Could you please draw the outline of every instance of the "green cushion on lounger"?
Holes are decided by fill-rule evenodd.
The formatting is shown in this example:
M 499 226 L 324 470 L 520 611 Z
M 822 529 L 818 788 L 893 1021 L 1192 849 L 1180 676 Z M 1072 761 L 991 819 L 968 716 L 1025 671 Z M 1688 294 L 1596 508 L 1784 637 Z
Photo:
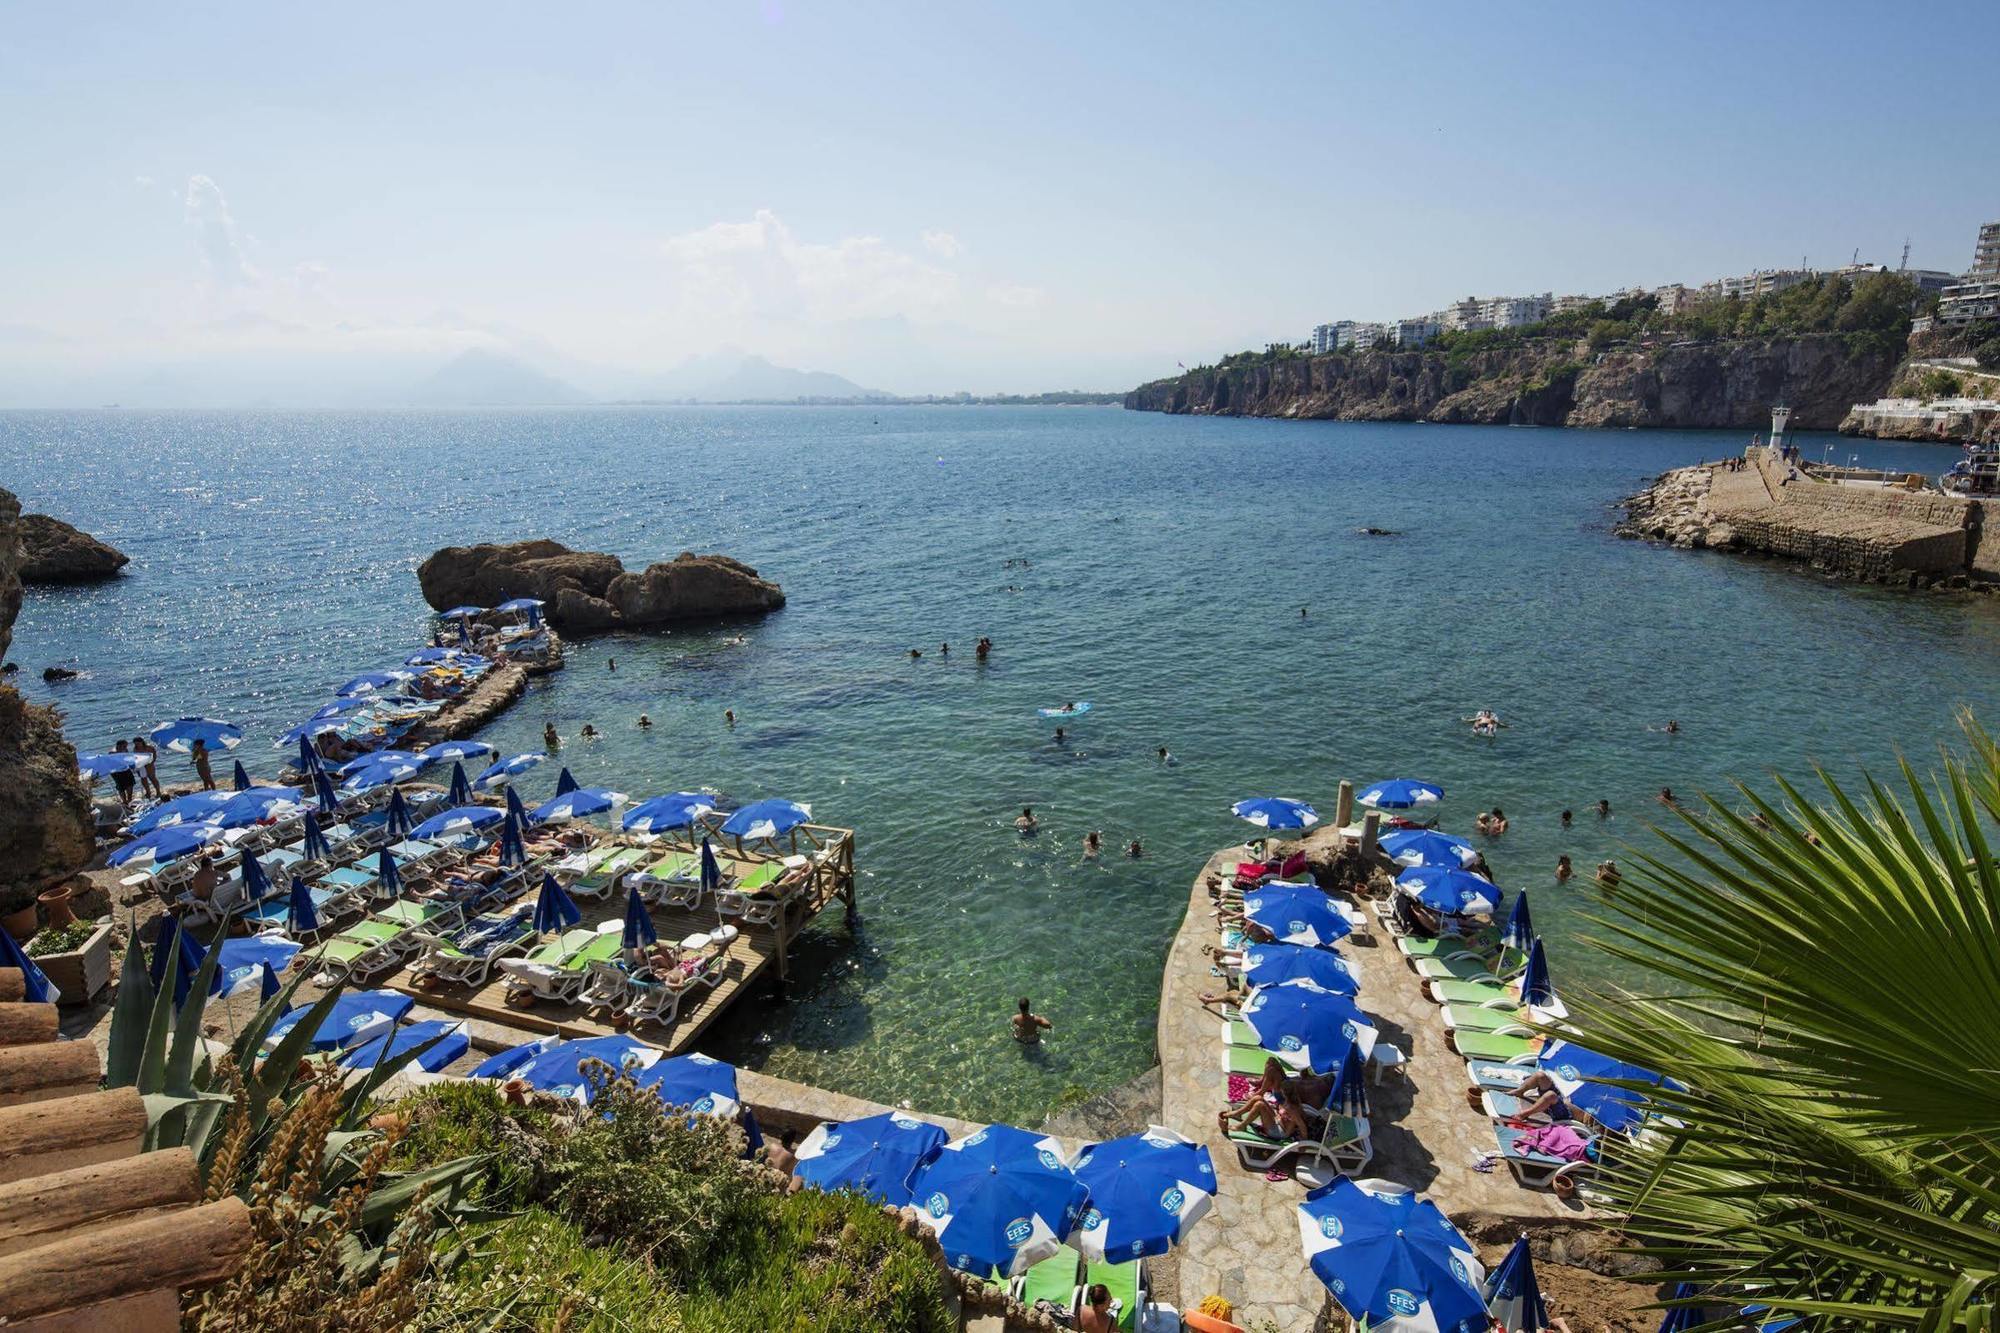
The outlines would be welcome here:
M 1229 1046 L 1262 1049 L 1261 1041 L 1252 1027 L 1240 1018 L 1225 1021 L 1224 1028 L 1225 1041 Z
M 1270 1057 L 1270 1053 L 1258 1048 L 1228 1045 L 1223 1046 L 1223 1065 L 1225 1072 L 1256 1077 L 1262 1074 L 1265 1062 Z
M 685 853 L 677 853 L 663 858 L 646 868 L 643 873 L 649 878 L 662 881 L 696 877 L 699 872 L 699 857 Z
M 1092 1285 L 1101 1284 L 1107 1288 L 1113 1301 L 1121 1303 L 1117 1326 L 1122 1329 L 1136 1330 L 1138 1326 L 1139 1302 L 1140 1261 L 1135 1260 L 1119 1264 L 1092 1262 L 1087 1264 L 1083 1284 L 1087 1291 Z
M 1414 936 L 1397 937 L 1396 943 L 1399 950 L 1407 959 L 1425 959 L 1446 956 L 1467 950 L 1483 953 L 1490 952 L 1497 943 L 1497 937 L 1488 933 L 1474 936 L 1442 937 L 1429 938 Z
M 1452 1041 L 1458 1052 L 1467 1059 L 1504 1062 L 1532 1053 L 1538 1049 L 1537 1038 L 1470 1031 L 1453 1033 Z
M 1444 1008 L 1454 1032 L 1494 1032 L 1502 1029 L 1521 1025 L 1528 1021 L 1523 1010 L 1514 1007 L 1490 1008 L 1462 1005 L 1449 1005 Z
M 783 868 L 779 862 L 765 862 L 758 865 L 740 877 L 735 884 L 736 891 L 744 893 L 754 893 L 765 889 L 774 884 L 782 876 Z
M 1064 1249 L 1054 1256 L 1032 1266 L 1023 1277 L 1021 1302 L 1031 1307 L 1039 1300 L 1049 1300 L 1065 1310 L 1069 1309 L 1074 1299 L 1080 1257 L 1074 1250 Z
M 1431 958 L 1414 960 L 1415 968 L 1419 975 L 1427 979 L 1453 979 L 1469 981 L 1498 980 L 1500 976 L 1483 961 L 1471 958 Z
M 375 919 L 403 926 L 422 925 L 457 911 L 456 905 L 442 902 L 402 899 L 379 908 L 373 914 Z
M 1480 1004 L 1497 999 L 1513 1002 L 1517 1000 L 1517 993 L 1511 984 L 1494 979 L 1485 981 L 1439 980 L 1430 981 L 1427 990 L 1434 1002 L 1441 1004 Z

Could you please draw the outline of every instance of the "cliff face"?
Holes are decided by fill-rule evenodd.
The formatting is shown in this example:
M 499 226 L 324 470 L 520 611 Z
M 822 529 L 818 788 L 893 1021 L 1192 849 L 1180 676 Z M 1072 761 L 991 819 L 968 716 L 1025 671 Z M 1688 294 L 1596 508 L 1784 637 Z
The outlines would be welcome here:
M 640 571 L 626 571 L 616 555 L 573 551 L 551 540 L 440 549 L 424 561 L 417 572 L 426 601 L 439 610 L 462 604 L 491 606 L 513 597 L 531 596 L 544 600 L 546 617 L 559 630 L 584 634 L 694 619 L 763 612 L 784 606 L 784 594 L 776 583 L 761 578 L 755 569 L 725 556 L 684 553 Z
M 1835 427 L 1855 402 L 1877 397 L 1895 368 L 1895 356 L 1853 354 L 1838 336 L 1814 335 L 1592 353 L 1586 344 L 1547 340 L 1451 360 L 1441 353 L 1378 351 L 1198 371 L 1140 386 L 1124 399 L 1127 409 L 1198 414 L 1526 425 L 1762 429 L 1774 402 L 1791 404 L 1795 428 Z
M 59 718 L 53 709 L 27 704 L 11 685 L 0 685 L 0 911 L 10 911 L 32 901 L 34 894 L 68 878 L 87 863 L 94 851 L 94 832 L 88 793 L 76 775 L 76 752 L 63 737 Z M 21 599 L 20 572 L 26 559 L 18 499 L 0 489 L 0 656 L 4 656 Z

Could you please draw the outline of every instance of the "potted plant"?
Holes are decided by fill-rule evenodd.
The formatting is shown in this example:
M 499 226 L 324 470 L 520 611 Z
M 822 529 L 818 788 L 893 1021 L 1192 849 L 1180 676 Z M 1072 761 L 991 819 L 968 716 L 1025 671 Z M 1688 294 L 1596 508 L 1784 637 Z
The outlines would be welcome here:
M 98 993 L 109 981 L 112 920 L 108 917 L 101 921 L 74 920 L 64 925 L 51 925 L 34 934 L 24 949 L 61 993 L 61 1003 L 84 1003 Z

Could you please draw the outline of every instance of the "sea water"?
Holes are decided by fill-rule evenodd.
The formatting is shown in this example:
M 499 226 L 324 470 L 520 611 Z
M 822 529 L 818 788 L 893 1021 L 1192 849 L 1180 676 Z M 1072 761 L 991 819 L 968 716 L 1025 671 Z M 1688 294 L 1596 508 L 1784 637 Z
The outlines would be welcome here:
M 270 776 L 283 758 L 270 744 L 355 672 L 396 663 L 429 635 L 414 567 L 440 545 L 544 537 L 619 554 L 633 568 L 687 549 L 736 555 L 785 587 L 788 607 L 759 621 L 572 640 L 566 670 L 541 681 L 483 737 L 508 752 L 540 749 L 549 722 L 576 777 L 641 796 L 688 788 L 807 801 L 821 821 L 857 829 L 861 919 L 851 934 L 834 910 L 805 938 L 784 1002 L 740 1004 L 704 1045 L 743 1064 L 892 1103 L 1033 1124 L 1055 1103 L 1130 1077 L 1151 1063 L 1162 957 L 1204 857 L 1247 833 L 1227 807 L 1251 794 L 1301 796 L 1330 815 L 1339 778 L 1422 777 L 1444 785 L 1444 827 L 1467 833 L 1476 811 L 1503 806 L 1513 827 L 1486 848 L 1504 889 L 1529 888 L 1559 986 L 1618 979 L 1588 938 L 1594 864 L 1652 846 L 1659 788 L 1730 795 L 1729 780 L 1930 760 L 1964 704 L 2000 724 L 2000 602 L 1843 585 L 1783 563 L 1658 548 L 1612 537 L 1613 503 L 1660 470 L 1741 449 L 1738 433 L 1576 431 L 1179 418 L 1104 409 L 883 407 L 364 413 L 0 413 L 0 484 L 131 554 L 124 577 L 95 587 L 30 590 L 10 650 L 27 694 L 60 703 L 76 744 L 93 749 L 187 712 L 241 722 L 250 772 Z M 1805 437 L 1804 451 L 1939 473 L 1954 450 Z M 1038 1050 L 1011 1041 L 1006 1020 L 1024 994 L 1056 1027 Z M 1092 701 L 1060 746 L 1038 707 Z M 1509 724 L 1495 739 L 1475 739 L 1463 721 L 1485 706 Z M 553 789 L 554 761 L 521 781 L 531 801 Z M 52 688 L 39 675 L 54 663 L 85 673 Z M 1579 878 L 1558 889 L 1551 870 L 1567 852 Z M 1024 839 L 1012 823 L 1031 805 L 1042 831 Z M 1102 831 L 1103 856 L 1083 858 L 1087 831 Z

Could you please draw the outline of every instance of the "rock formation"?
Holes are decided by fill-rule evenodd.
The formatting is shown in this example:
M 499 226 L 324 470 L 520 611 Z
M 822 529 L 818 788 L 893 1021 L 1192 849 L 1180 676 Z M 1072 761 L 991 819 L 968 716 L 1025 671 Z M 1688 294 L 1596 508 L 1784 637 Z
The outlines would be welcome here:
M 80 870 L 94 854 L 94 830 L 88 793 L 76 775 L 76 752 L 62 736 L 60 718 L 54 709 L 28 704 L 13 686 L 0 683 L 0 912 L 14 910 L 32 901 L 34 895 Z M 0 489 L 0 657 L 5 654 L 21 598 L 20 571 L 25 560 L 18 499 Z
M 1854 352 L 1836 335 L 1806 335 L 1592 352 L 1586 343 L 1547 339 L 1454 357 L 1435 352 L 1381 350 L 1270 361 L 1224 369 L 1209 368 L 1140 386 L 1124 399 L 1127 409 L 1196 414 L 1552 426 L 1766 429 L 1773 402 L 1792 405 L 1794 429 L 1835 427 L 1854 403 L 1878 397 L 1895 369 L 1894 355 Z
M 129 556 L 67 523 L 46 515 L 24 514 L 19 517 L 20 536 L 24 549 L 24 560 L 18 574 L 22 582 L 33 584 L 57 584 L 95 581 L 116 576 L 129 561 Z
M 785 605 L 783 590 L 745 564 L 721 555 L 684 553 L 639 572 L 627 572 L 618 557 L 603 553 L 573 551 L 553 541 L 539 540 L 507 544 L 441 548 L 417 569 L 422 593 L 433 608 L 440 610 L 462 604 L 493 606 L 517 596 L 543 599 L 546 618 L 558 631 L 588 633 L 671 622 L 768 611 Z

